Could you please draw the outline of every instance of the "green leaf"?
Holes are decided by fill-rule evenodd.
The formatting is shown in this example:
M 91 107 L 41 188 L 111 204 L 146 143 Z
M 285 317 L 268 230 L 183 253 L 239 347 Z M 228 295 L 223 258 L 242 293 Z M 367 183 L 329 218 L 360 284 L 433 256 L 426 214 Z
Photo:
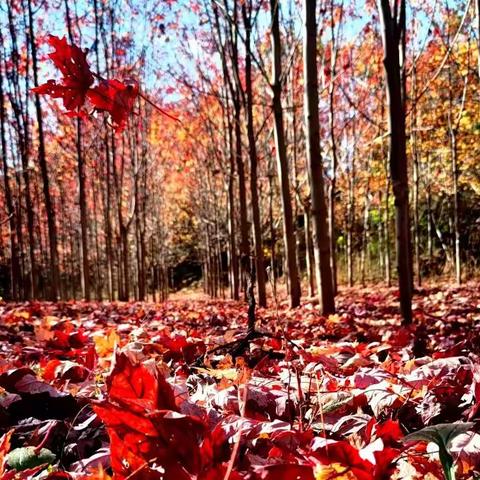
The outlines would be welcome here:
M 453 439 L 458 436 L 468 431 L 473 429 L 475 423 L 467 422 L 461 423 L 448 423 L 429 426 L 408 435 L 403 438 L 403 442 L 407 443 L 424 441 L 435 443 L 439 448 L 439 455 L 446 480 L 455 480 L 455 476 L 453 458 L 449 452 L 449 448 Z
M 6 461 L 9 466 L 17 471 L 21 471 L 44 464 L 50 464 L 54 462 L 56 458 L 55 454 L 45 448 L 40 449 L 38 453 L 36 451 L 36 447 L 31 446 L 27 447 L 17 448 L 11 451 L 6 457 Z

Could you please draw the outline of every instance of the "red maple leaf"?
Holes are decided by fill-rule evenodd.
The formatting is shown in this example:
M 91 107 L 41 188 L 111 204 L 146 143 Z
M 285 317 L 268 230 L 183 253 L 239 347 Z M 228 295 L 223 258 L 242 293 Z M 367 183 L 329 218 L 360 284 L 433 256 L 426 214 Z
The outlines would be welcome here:
M 134 412 L 139 413 L 151 412 L 158 410 L 177 410 L 173 391 L 156 367 L 153 365 L 133 364 L 125 354 L 117 353 L 112 371 L 107 381 L 109 400 L 114 401 Z
M 90 69 L 86 58 L 87 52 L 74 45 L 69 45 L 66 39 L 50 35 L 48 39 L 48 44 L 55 48 L 54 52 L 50 53 L 49 57 L 57 68 L 61 71 L 63 77 L 60 82 L 53 80 L 49 80 L 44 84 L 32 89 L 32 91 L 38 94 L 46 94 L 56 98 L 62 98 L 64 106 L 68 111 L 72 111 L 77 110 L 84 105 L 86 99 L 87 93 L 94 81 L 94 77 Z
M 346 441 L 337 441 L 339 442 L 332 443 L 319 449 L 315 452 L 315 456 L 322 464 L 327 465 L 334 463 L 340 464 L 346 467 L 348 471 L 355 475 L 358 480 L 373 480 L 374 476 L 374 465 L 360 457 L 359 451 Z
M 127 85 L 115 79 L 103 81 L 97 86 L 88 90 L 88 97 L 95 108 L 99 111 L 107 111 L 111 116 L 112 120 L 116 125 L 117 131 L 123 129 L 126 121 L 133 108 L 135 100 L 139 93 L 138 86 L 134 85 Z
M 132 362 L 125 354 L 117 353 L 114 366 L 107 380 L 108 399 L 94 403 L 94 410 L 106 425 L 111 443 L 111 463 L 116 479 L 156 480 L 165 479 L 190 479 L 192 474 L 198 474 L 202 466 L 202 462 L 200 445 L 207 431 L 205 424 L 198 418 L 178 413 L 172 388 L 153 364 L 143 364 Z

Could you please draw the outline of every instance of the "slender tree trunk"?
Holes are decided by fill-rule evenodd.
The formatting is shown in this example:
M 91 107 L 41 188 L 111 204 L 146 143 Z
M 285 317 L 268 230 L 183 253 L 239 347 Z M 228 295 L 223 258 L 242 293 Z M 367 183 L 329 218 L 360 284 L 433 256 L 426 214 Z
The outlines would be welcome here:
M 313 232 L 313 242 L 316 274 L 319 299 L 322 312 L 325 316 L 335 312 L 334 289 L 330 253 L 330 243 L 328 232 L 327 211 L 324 192 L 323 165 L 320 147 L 320 133 L 318 103 L 317 43 L 316 6 L 316 0 L 304 0 L 304 20 L 305 24 L 304 37 L 304 97 L 305 111 L 306 149 L 311 197 Z
M 418 286 L 421 286 L 420 249 L 419 222 L 419 157 L 417 137 L 417 107 L 415 99 L 416 97 L 416 65 L 414 64 L 412 68 L 412 96 L 411 123 L 411 132 L 410 136 L 411 142 L 411 148 L 413 164 L 413 222 L 414 256 L 414 269 L 416 276 Z
M 402 79 L 400 63 L 400 49 L 405 33 L 405 0 L 400 0 L 400 5 L 396 5 L 392 13 L 388 0 L 378 0 L 382 27 L 382 36 L 384 47 L 384 62 L 388 104 L 389 108 L 389 128 L 390 132 L 389 155 L 390 171 L 393 191 L 395 199 L 395 221 L 396 225 L 397 265 L 400 296 L 400 307 L 404 324 L 412 323 L 412 280 L 410 246 L 410 232 L 407 164 L 405 122 L 405 99 L 402 84 Z
M 4 186 L 9 228 L 10 256 L 10 281 L 11 299 L 18 300 L 20 296 L 20 268 L 18 250 L 16 238 L 16 233 L 17 225 L 16 214 L 13 202 L 9 176 L 9 169 L 7 159 L 7 152 L 6 133 L 5 129 L 6 123 L 3 82 L 3 75 L 0 68 L 0 136 Z M 0 45 L 3 50 L 3 37 L 0 31 Z
M 299 209 L 300 199 L 298 171 L 298 158 L 297 151 L 298 147 L 297 128 L 297 120 L 295 104 L 295 77 L 296 73 L 294 69 L 292 69 L 290 75 L 289 103 L 291 108 L 291 127 L 292 131 L 291 148 L 293 184 L 294 191 L 293 202 L 293 213 L 295 236 L 295 250 L 297 266 L 299 272 L 300 280 L 302 277 L 302 265 L 300 253 L 302 234 L 297 222 Z
M 426 161 L 427 167 L 427 177 L 426 181 L 427 185 L 426 190 L 427 214 L 427 249 L 430 266 L 433 261 L 433 230 L 432 211 L 431 188 L 431 167 L 430 156 L 428 152 L 427 153 Z
M 461 257 L 460 238 L 459 215 L 459 204 L 458 181 L 459 172 L 458 169 L 458 151 L 456 133 L 452 128 L 451 131 L 450 138 L 451 146 L 451 161 L 452 177 L 453 199 L 453 219 L 454 241 L 455 274 L 456 283 L 461 285 L 462 279 L 462 270 Z
M 47 221 L 49 241 L 49 254 L 51 281 L 51 286 L 49 298 L 52 300 L 56 300 L 58 296 L 60 278 L 59 269 L 58 256 L 56 216 L 50 191 L 50 185 L 46 157 L 43 126 L 43 114 L 39 95 L 35 92 L 34 99 L 38 128 L 38 158 L 43 184 L 43 192 L 47 217 Z M 32 55 L 32 59 L 34 86 L 38 88 L 38 77 L 37 54 L 31 0 L 28 0 L 30 43 Z
M 461 284 L 462 278 L 461 250 L 460 239 L 459 212 L 459 203 L 458 180 L 459 175 L 458 160 L 458 147 L 457 143 L 458 125 L 464 107 L 467 84 L 465 82 L 461 107 L 458 120 L 454 119 L 453 104 L 453 81 L 451 67 L 450 65 L 448 69 L 449 91 L 448 127 L 449 132 L 450 148 L 451 166 L 452 184 L 453 204 L 452 208 L 453 212 L 454 254 L 455 279 L 457 284 Z
M 258 305 L 265 308 L 267 304 L 266 296 L 265 273 L 260 212 L 260 203 L 258 193 L 257 164 L 257 154 L 253 122 L 253 100 L 252 87 L 250 39 L 251 29 L 251 0 L 248 0 L 248 11 L 245 2 L 242 6 L 243 17 L 246 33 L 245 50 L 246 48 L 245 65 L 246 93 L 247 132 L 249 147 L 250 171 L 250 190 L 254 237 L 256 276 L 258 291 Z
M 284 127 L 282 102 L 281 97 L 282 93 L 281 74 L 281 41 L 279 23 L 279 5 L 278 0 L 270 0 L 271 19 L 272 21 L 271 29 L 272 49 L 273 60 L 272 65 L 272 80 L 271 84 L 273 96 L 274 126 L 274 131 L 278 174 L 281 191 L 285 253 L 287 269 L 287 276 L 290 281 L 290 287 L 289 298 L 291 307 L 297 307 L 300 303 L 301 293 L 301 289 L 295 252 L 295 239 L 293 226 L 292 209 L 286 150 Z
M 248 223 L 247 218 L 246 186 L 244 166 L 242 152 L 241 108 L 240 102 L 238 99 L 234 101 L 234 121 L 235 143 L 235 156 L 237 172 L 239 199 L 240 229 L 240 247 L 241 283 L 245 301 L 247 300 L 247 271 L 249 259 Z
M 81 231 L 81 247 L 80 251 L 81 261 L 81 272 L 82 294 L 85 300 L 90 300 L 90 283 L 89 260 L 88 237 L 88 223 L 86 199 L 86 193 L 85 184 L 86 180 L 85 175 L 85 166 L 82 148 L 82 136 L 81 121 L 78 117 L 76 126 L 77 132 L 76 142 L 79 191 L 80 223 Z
M 311 230 L 311 223 L 310 206 L 305 204 L 304 211 L 305 240 L 306 256 L 306 265 L 308 285 L 308 292 L 310 297 L 313 297 L 315 294 L 315 278 L 313 254 L 313 246 Z
M 231 298 L 235 300 L 239 300 L 239 268 L 237 252 L 236 228 L 235 223 L 236 214 L 234 189 L 235 187 L 235 162 L 233 150 L 233 130 L 230 118 L 227 116 L 228 146 L 228 154 L 230 167 L 228 177 L 228 228 L 229 230 L 230 274 Z
M 355 205 L 354 184 L 356 173 L 356 147 L 355 130 L 353 135 L 354 141 L 352 156 L 351 168 L 347 170 L 348 180 L 348 193 L 347 216 L 347 235 L 346 244 L 347 266 L 347 276 L 348 286 L 352 287 L 354 283 L 354 271 L 353 242 L 353 233 L 355 218 Z
M 335 85 L 338 50 L 337 42 L 335 33 L 336 23 L 334 20 L 334 1 L 330 0 L 330 12 L 331 20 L 330 24 L 331 38 L 331 69 L 329 88 L 329 131 L 332 155 L 331 174 L 331 180 L 328 193 L 329 197 L 329 229 L 331 268 L 334 293 L 336 294 L 338 289 L 337 280 L 336 242 L 335 211 L 336 179 L 338 159 L 337 145 L 335 131 Z M 341 12 L 341 16 L 339 22 L 341 22 L 343 17 L 343 3 L 342 1 Z
M 274 223 L 273 210 L 274 184 L 274 179 L 273 166 L 269 165 L 269 171 L 268 175 L 269 183 L 269 218 L 270 248 L 270 278 L 272 285 L 272 293 L 276 302 L 277 294 L 277 289 L 276 256 L 275 250 L 276 248 L 276 236 Z
M 366 267 L 370 235 L 369 213 L 370 211 L 370 167 L 371 163 L 370 158 L 366 167 L 367 175 L 367 184 L 365 189 L 364 204 L 363 220 L 362 239 L 362 249 L 361 254 L 360 265 L 361 281 L 363 287 L 366 283 Z
M 90 300 L 90 282 L 89 259 L 88 236 L 88 223 L 85 184 L 86 180 L 85 169 L 85 165 L 82 146 L 82 127 L 81 120 L 78 116 L 76 120 L 76 142 L 77 164 L 78 175 L 79 195 L 80 223 L 81 240 L 80 247 L 81 284 L 82 291 L 82 295 L 85 300 Z M 69 0 L 65 0 L 66 17 L 68 34 L 70 43 L 74 44 L 73 32 L 72 30 L 69 5 Z
M 11 3 L 7 2 L 8 21 L 11 43 L 11 57 L 13 69 L 11 73 L 12 95 L 9 96 L 14 117 L 15 125 L 18 137 L 18 153 L 21 160 L 21 174 L 24 184 L 24 188 L 19 184 L 19 192 L 24 191 L 25 199 L 26 217 L 27 215 L 28 252 L 30 267 L 28 278 L 29 282 L 25 287 L 25 298 L 36 298 L 37 294 L 37 260 L 35 252 L 34 216 L 30 178 L 31 169 L 29 163 L 29 127 L 27 114 L 24 110 L 22 103 L 22 94 L 20 89 L 18 72 L 20 71 L 18 46 Z M 27 39 L 30 45 L 31 32 Z M 21 200 L 19 200 L 20 215 L 21 215 Z M 27 87 L 28 75 L 25 78 Z M 19 227 L 21 220 L 19 215 Z
M 105 176 L 106 190 L 105 219 L 106 247 L 107 271 L 107 279 L 109 300 L 114 300 L 114 284 L 113 271 L 114 265 L 112 235 L 111 210 L 111 201 L 112 197 L 111 190 L 111 166 L 115 158 L 115 146 L 112 139 L 112 152 L 110 155 L 108 132 L 105 136 L 106 158 L 106 178 Z

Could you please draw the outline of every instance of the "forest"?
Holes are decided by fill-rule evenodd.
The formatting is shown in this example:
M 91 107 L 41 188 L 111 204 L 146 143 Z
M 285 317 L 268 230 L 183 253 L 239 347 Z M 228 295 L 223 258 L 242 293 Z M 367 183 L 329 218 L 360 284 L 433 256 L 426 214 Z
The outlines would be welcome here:
M 480 0 L 0 0 L 0 480 L 299 480 L 480 479 L 480 256 Z

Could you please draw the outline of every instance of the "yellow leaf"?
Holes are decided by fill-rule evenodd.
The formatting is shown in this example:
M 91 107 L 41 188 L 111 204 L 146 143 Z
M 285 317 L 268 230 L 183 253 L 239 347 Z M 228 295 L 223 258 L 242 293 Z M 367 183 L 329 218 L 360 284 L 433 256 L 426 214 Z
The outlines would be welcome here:
M 99 357 L 104 357 L 108 356 L 112 354 L 116 345 L 120 344 L 120 338 L 116 332 L 112 329 L 107 336 L 102 334 L 94 335 L 93 339 L 95 344 L 95 348 L 97 353 Z
M 314 476 L 315 480 L 357 480 L 357 477 L 350 470 L 350 468 L 343 465 L 339 463 L 334 463 L 327 465 L 323 465 L 319 464 L 314 467 Z

